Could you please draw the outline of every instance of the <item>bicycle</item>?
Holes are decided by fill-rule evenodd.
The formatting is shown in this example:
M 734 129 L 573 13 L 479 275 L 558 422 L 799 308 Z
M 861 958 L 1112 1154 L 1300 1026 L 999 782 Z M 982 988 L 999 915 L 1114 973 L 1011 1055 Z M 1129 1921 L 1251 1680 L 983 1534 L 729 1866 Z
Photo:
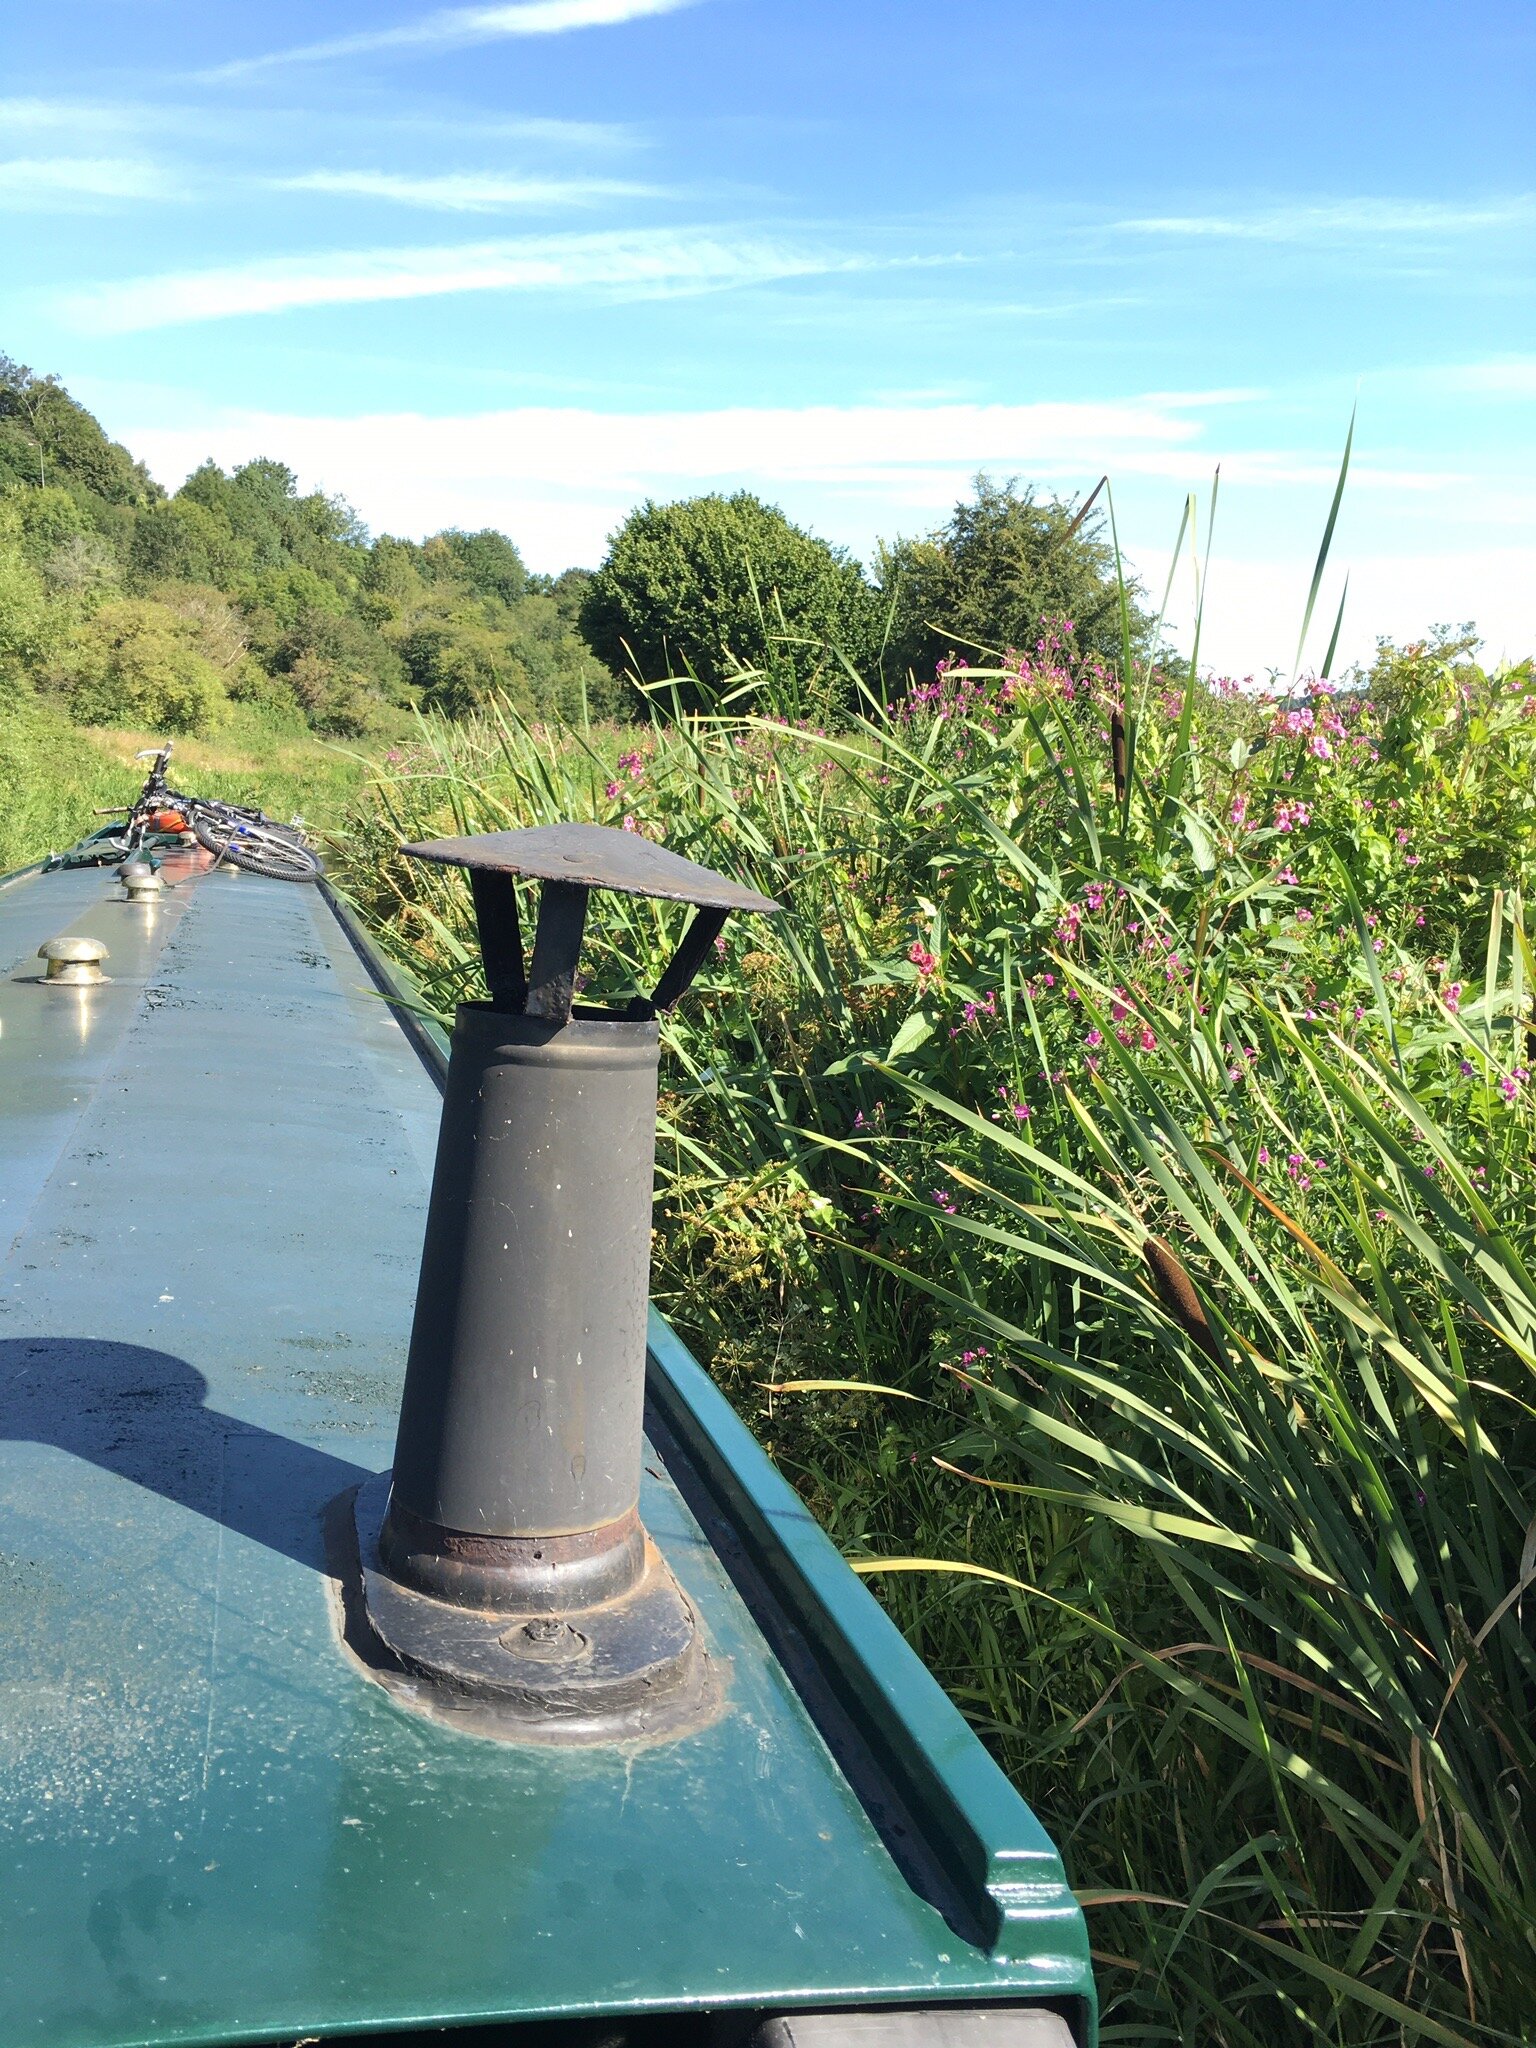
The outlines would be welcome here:
M 171 788 L 165 775 L 175 743 L 167 741 L 159 750 L 145 749 L 133 758 L 152 760 L 144 784 L 119 833 L 104 833 L 103 859 L 112 859 L 120 846 L 122 857 L 141 850 L 149 837 L 190 831 L 205 850 L 237 867 L 273 878 L 301 882 L 317 880 L 322 871 L 321 857 L 306 843 L 301 826 L 277 824 L 258 809 L 190 795 Z M 118 815 L 118 806 L 97 815 Z

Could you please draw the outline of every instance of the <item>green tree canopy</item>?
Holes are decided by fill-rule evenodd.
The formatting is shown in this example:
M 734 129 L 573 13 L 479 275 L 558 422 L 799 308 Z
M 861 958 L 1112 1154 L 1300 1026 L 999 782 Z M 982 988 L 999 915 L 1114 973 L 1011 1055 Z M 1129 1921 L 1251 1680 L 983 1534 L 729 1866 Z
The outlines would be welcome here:
M 146 599 L 123 599 L 104 604 L 77 633 L 68 660 L 66 691 L 71 715 L 80 723 L 133 724 L 158 732 L 201 733 L 215 723 L 226 694 L 218 671 L 199 649 L 199 623 L 164 603 Z
M 618 529 L 581 605 L 580 626 L 591 648 L 614 670 L 647 682 L 691 673 L 713 693 L 742 666 L 766 668 L 808 693 L 816 682 L 842 696 L 844 674 L 826 650 L 839 648 L 857 668 L 867 663 L 877 643 L 877 606 L 858 564 L 845 553 L 791 523 L 780 510 L 743 491 L 732 496 L 706 495 L 662 506 L 648 500 Z
M 110 441 L 93 415 L 73 399 L 55 377 L 39 375 L 0 352 L 0 491 L 17 485 L 56 486 L 92 495 L 108 504 L 135 507 L 150 503 L 164 494 L 121 445 Z
M 528 572 L 515 545 L 505 535 L 491 528 L 472 533 L 450 529 L 428 541 L 421 552 L 431 562 L 439 549 L 446 558 L 447 574 L 467 584 L 478 595 L 495 598 L 506 604 L 514 604 L 527 592 Z
M 1120 625 L 1115 557 L 1096 512 L 1079 524 L 1076 504 L 978 474 L 972 499 L 958 503 L 947 525 L 924 537 L 881 544 L 876 573 L 890 626 L 882 668 L 887 678 L 900 684 L 910 674 L 927 681 L 937 661 L 953 651 L 975 658 L 978 650 L 1032 649 L 1047 620 L 1070 620 L 1077 647 L 1114 663 L 1120 654 Z M 1133 643 L 1144 652 L 1152 623 L 1138 603 L 1140 589 L 1128 583 Z

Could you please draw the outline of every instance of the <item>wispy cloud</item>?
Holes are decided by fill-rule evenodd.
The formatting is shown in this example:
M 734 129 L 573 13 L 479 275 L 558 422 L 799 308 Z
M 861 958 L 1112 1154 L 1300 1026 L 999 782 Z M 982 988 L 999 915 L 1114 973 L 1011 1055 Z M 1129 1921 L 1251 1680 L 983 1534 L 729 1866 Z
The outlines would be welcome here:
M 64 311 L 76 324 L 98 331 L 124 332 L 325 305 L 404 299 L 476 291 L 598 291 L 631 296 L 647 296 L 727 288 L 867 267 L 869 259 L 750 238 L 721 230 L 640 230 L 511 239 L 450 247 L 370 250 L 274 259 L 110 283 L 65 297 Z
M 175 482 L 210 451 L 221 461 L 241 460 L 264 448 L 347 491 L 376 520 L 413 532 L 471 504 L 483 509 L 531 490 L 624 506 L 643 493 L 709 488 L 731 478 L 858 487 L 921 484 L 927 494 L 961 488 L 976 466 L 1015 469 L 1101 468 L 1107 455 L 1157 464 L 1194 461 L 1202 425 L 1165 400 L 1129 399 L 1120 401 L 1005 404 L 891 404 L 613 413 L 577 407 L 529 407 L 448 417 L 403 413 L 347 419 L 244 413 L 190 430 L 131 429 L 129 438 L 166 482 Z
M 417 176 L 379 171 L 317 171 L 270 181 L 275 189 L 375 199 L 421 208 L 456 212 L 487 213 L 514 209 L 593 205 L 611 198 L 659 197 L 661 187 L 603 178 L 543 179 L 491 174 L 461 173 Z
M 640 18 L 678 11 L 696 0 L 516 0 L 516 4 L 445 9 L 393 28 L 366 31 L 231 62 L 201 75 L 210 79 L 229 79 L 289 64 L 328 60 L 384 50 L 427 47 L 450 48 L 509 38 L 547 36 L 588 28 L 616 25 Z
M 0 134 L 55 134 L 92 128 L 98 133 L 108 129 L 116 131 L 137 130 L 142 124 L 141 111 L 135 107 L 75 99 L 34 96 L 0 97 Z
M 1457 366 L 1432 373 L 1429 380 L 1438 388 L 1508 398 L 1536 398 L 1536 357 L 1511 357 L 1481 363 Z
M 105 201 L 165 199 L 177 196 L 179 188 L 162 168 L 141 158 L 65 157 L 23 157 L 0 161 L 0 202 L 10 207 L 37 210 L 71 210 L 98 206 Z
M 1120 231 L 1152 236 L 1300 242 L 1385 235 L 1442 237 L 1525 223 L 1536 217 L 1536 195 L 1520 194 L 1480 203 L 1444 204 L 1377 198 L 1360 198 L 1321 204 L 1299 204 L 1240 214 L 1210 215 L 1165 215 L 1127 219 L 1113 224 Z

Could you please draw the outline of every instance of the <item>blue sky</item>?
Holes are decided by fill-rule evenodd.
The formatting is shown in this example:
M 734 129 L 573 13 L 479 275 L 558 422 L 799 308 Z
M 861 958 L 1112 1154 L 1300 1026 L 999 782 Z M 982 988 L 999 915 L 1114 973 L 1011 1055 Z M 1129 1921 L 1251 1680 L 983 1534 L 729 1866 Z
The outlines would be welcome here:
M 1236 674 L 1288 668 L 1351 407 L 1360 402 L 1354 466 L 1310 652 L 1320 658 L 1347 569 L 1346 657 L 1445 620 L 1477 619 L 1494 654 L 1536 646 L 1536 262 L 1536 13 L 1526 0 L 1246 5 L 1108 0 L 1063 9 L 1025 0 L 529 0 L 432 10 L 406 0 L 194 6 L 187 0 L 57 0 L 50 9 L 6 9 L 0 46 L 0 348 L 58 374 L 172 486 L 200 459 L 272 454 L 353 502 L 376 531 L 499 524 L 543 570 L 600 559 L 605 536 L 638 498 L 749 486 L 866 559 L 876 538 L 934 526 L 980 467 L 1070 495 L 1111 474 L 1126 553 L 1159 595 L 1187 492 L 1197 492 L 1203 550 L 1213 470 L 1223 466 L 1202 653 Z M 1173 616 L 1190 610 L 1188 564 L 1176 574 Z

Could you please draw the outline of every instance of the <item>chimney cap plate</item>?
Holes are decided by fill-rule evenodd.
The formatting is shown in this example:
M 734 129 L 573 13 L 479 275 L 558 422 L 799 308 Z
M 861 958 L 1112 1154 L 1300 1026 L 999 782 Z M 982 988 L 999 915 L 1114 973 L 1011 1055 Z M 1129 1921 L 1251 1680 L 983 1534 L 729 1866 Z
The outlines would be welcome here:
M 523 876 L 732 911 L 774 913 L 782 905 L 631 831 L 576 823 L 561 824 L 403 845 L 402 850 L 408 857 L 471 869 Z

